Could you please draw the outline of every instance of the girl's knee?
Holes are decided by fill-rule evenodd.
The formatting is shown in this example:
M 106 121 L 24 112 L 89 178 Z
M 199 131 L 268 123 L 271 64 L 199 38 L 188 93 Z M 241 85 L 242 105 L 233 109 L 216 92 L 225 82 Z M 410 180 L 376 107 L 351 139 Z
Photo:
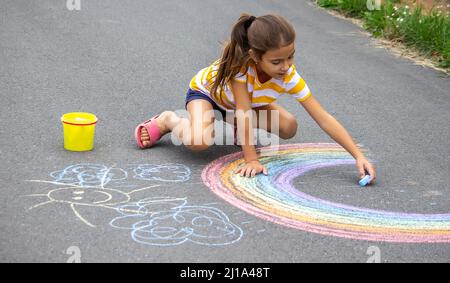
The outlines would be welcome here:
M 280 128 L 280 137 L 283 139 L 289 139 L 295 136 L 297 132 L 298 128 L 298 123 L 295 117 L 290 117 L 284 121 L 283 122 Z
M 200 131 L 191 133 L 190 139 L 187 145 L 185 146 L 192 151 L 203 151 L 207 149 L 213 144 L 214 140 L 213 135 L 210 133 L 206 134 L 205 132 Z

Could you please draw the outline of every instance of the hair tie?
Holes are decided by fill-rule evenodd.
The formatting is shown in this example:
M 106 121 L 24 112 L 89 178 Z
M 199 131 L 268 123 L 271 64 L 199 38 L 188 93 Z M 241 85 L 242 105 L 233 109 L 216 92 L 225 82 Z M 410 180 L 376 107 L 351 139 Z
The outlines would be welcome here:
M 250 16 L 246 21 L 244 25 L 246 31 L 248 28 L 249 28 L 252 23 L 256 18 L 255 16 Z

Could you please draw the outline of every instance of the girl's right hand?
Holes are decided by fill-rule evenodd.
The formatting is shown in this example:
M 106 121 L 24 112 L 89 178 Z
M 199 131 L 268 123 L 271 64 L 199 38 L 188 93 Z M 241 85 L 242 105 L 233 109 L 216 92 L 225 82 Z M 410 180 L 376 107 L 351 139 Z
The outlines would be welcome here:
M 265 166 L 264 166 L 257 160 L 251 160 L 253 161 L 246 162 L 246 164 L 242 167 L 235 171 L 235 174 L 240 174 L 241 177 L 253 177 L 257 174 L 258 174 L 262 172 L 264 175 L 268 175 L 268 172 Z

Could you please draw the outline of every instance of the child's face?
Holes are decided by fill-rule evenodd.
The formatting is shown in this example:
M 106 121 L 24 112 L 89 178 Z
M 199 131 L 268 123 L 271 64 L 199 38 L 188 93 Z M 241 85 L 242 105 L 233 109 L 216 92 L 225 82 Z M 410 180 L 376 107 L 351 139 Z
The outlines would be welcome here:
M 257 64 L 257 68 L 265 73 L 271 77 L 277 79 L 283 79 L 289 69 L 293 64 L 295 48 L 295 44 L 293 42 L 292 44 L 276 49 L 269 50 L 262 56 L 261 60 L 256 60 L 251 49 L 250 54 Z

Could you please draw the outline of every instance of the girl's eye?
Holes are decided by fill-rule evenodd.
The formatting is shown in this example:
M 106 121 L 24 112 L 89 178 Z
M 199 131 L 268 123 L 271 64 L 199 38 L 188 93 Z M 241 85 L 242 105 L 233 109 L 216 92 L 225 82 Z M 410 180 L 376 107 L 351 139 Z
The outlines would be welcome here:
M 272 64 L 277 65 L 281 62 L 279 61 L 272 61 Z M 291 56 L 287 58 L 290 60 L 293 59 L 293 56 Z

